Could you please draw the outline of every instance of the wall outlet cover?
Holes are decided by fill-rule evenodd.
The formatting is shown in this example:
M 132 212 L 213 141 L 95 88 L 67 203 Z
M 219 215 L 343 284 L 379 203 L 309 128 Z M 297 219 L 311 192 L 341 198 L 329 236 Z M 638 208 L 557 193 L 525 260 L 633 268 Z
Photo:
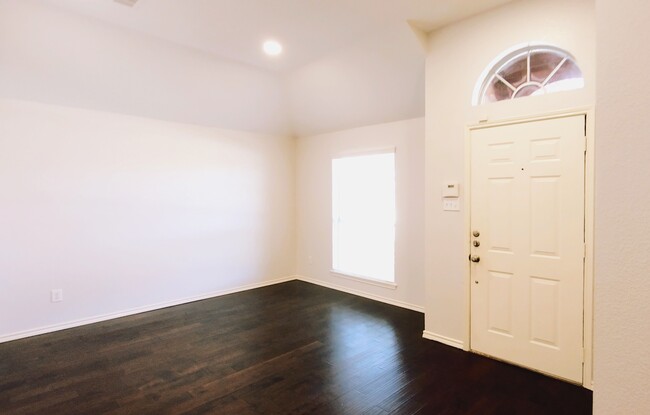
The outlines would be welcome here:
M 51 292 L 51 302 L 55 303 L 56 302 L 62 302 L 63 300 L 63 290 L 61 289 L 52 289 Z

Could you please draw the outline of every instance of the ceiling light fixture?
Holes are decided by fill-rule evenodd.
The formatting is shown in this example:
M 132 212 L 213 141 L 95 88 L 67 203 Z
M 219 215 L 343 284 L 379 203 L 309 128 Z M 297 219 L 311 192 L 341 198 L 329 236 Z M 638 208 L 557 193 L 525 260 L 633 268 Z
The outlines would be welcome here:
M 282 51 L 283 50 L 282 45 L 278 42 L 274 40 L 268 40 L 263 43 L 263 49 L 266 54 L 270 56 L 275 56 L 279 55 Z
M 114 2 L 118 3 L 131 7 L 133 7 L 138 0 L 114 0 Z

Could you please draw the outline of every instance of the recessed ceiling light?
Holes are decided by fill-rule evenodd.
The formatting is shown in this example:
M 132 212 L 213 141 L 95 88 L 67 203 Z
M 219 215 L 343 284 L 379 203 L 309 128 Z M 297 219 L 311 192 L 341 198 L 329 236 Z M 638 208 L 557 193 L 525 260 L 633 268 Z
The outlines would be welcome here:
M 270 56 L 275 56 L 279 55 L 282 51 L 283 50 L 282 45 L 278 42 L 274 40 L 268 40 L 263 43 L 263 49 L 266 54 Z
M 130 7 L 133 7 L 138 0 L 115 0 L 113 1 Z

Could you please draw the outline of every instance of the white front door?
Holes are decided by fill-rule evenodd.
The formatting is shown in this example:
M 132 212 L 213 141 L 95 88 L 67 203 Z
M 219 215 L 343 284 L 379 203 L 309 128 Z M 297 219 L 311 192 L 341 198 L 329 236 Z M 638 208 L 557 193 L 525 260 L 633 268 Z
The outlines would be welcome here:
M 478 352 L 576 382 L 582 383 L 583 334 L 584 216 L 585 191 L 584 184 L 585 116 L 581 115 L 476 129 L 471 132 L 471 286 L 471 348 Z

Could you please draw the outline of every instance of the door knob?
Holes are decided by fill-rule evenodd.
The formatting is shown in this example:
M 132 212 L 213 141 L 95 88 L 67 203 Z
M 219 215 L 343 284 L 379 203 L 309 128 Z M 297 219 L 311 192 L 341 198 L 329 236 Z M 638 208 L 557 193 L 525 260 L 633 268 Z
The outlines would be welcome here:
M 475 247 L 479 247 L 480 246 L 480 242 L 478 240 L 474 240 L 473 242 L 473 246 Z
M 473 235 L 474 237 L 478 237 L 480 236 L 480 232 L 476 230 L 474 232 L 473 230 Z
M 470 256 L 470 261 L 476 263 L 478 263 L 480 261 L 480 257 L 478 256 Z

